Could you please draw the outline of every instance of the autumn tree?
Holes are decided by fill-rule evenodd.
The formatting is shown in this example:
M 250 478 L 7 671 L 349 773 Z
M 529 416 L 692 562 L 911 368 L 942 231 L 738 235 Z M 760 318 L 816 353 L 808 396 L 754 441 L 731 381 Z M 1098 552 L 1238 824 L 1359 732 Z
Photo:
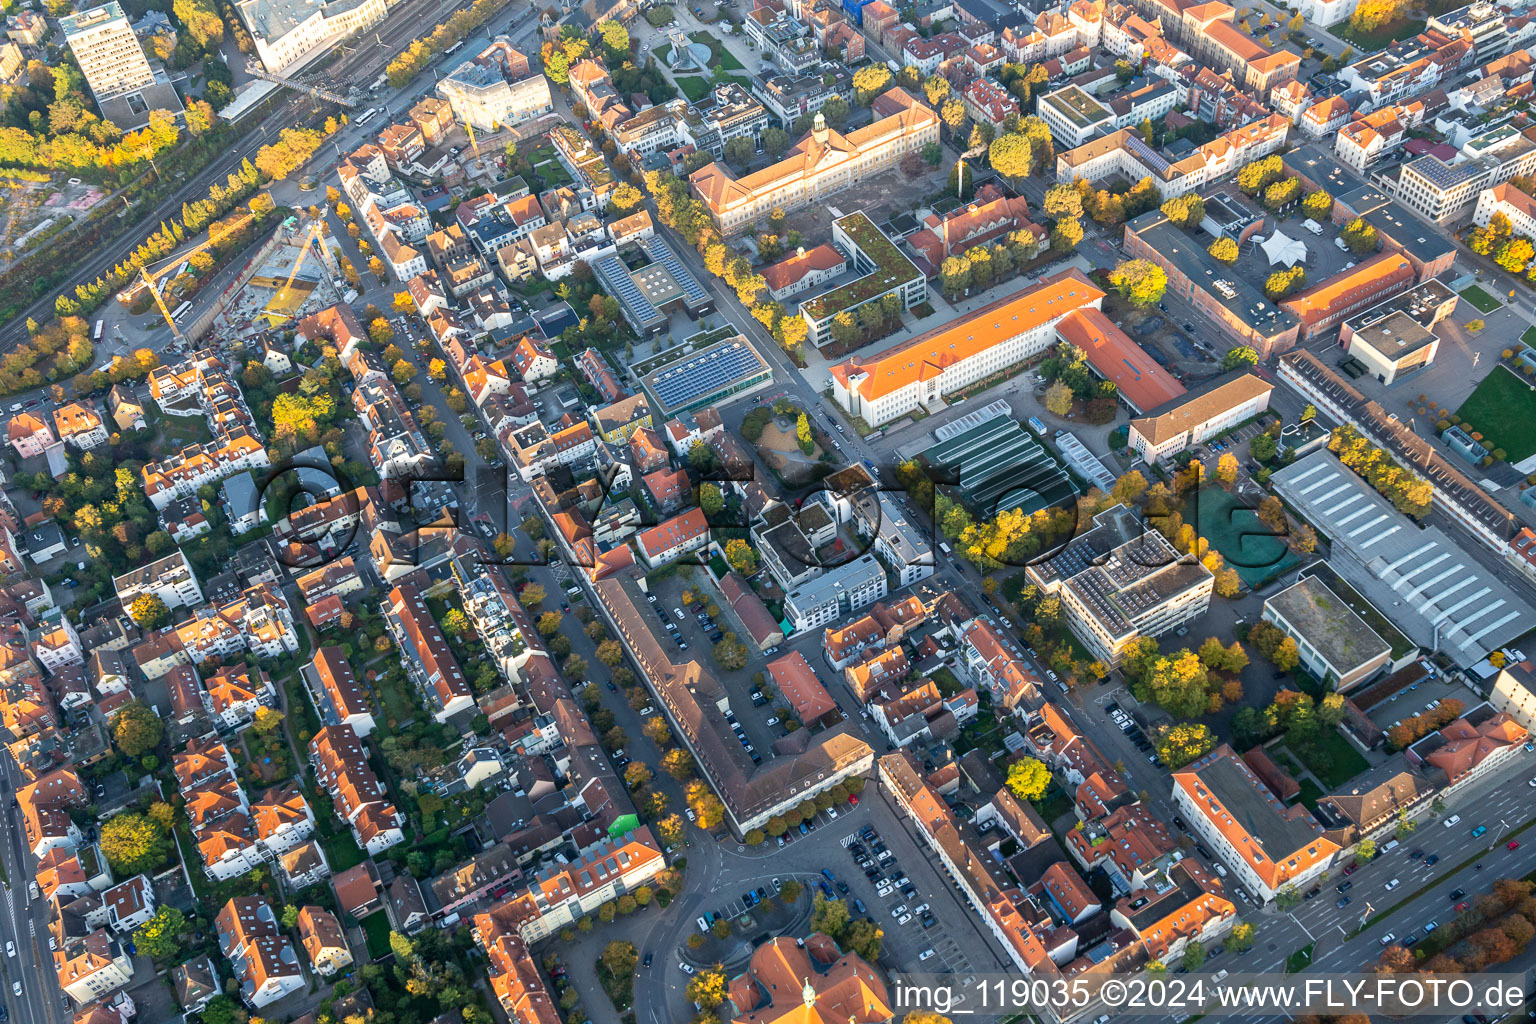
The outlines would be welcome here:
M 176 958 L 181 949 L 180 937 L 186 926 L 186 919 L 181 911 L 171 905 L 161 905 L 150 919 L 134 930 L 135 947 L 155 960 L 164 961 Z
M 1058 416 L 1066 416 L 1071 410 L 1073 399 L 1073 394 L 1071 388 L 1060 380 L 1054 382 L 1048 387 L 1044 396 L 1044 404 L 1047 410 Z
M 137 626 L 146 631 L 154 630 L 168 623 L 170 619 L 169 610 L 162 599 L 150 592 L 138 596 L 129 604 L 128 614 Z
M 1208 254 L 1214 259 L 1229 266 L 1235 263 L 1239 257 L 1239 249 L 1237 244 L 1232 238 L 1225 236 L 1220 236 L 1207 247 Z
M 1133 305 L 1144 308 L 1160 301 L 1167 287 L 1167 276 L 1163 268 L 1147 259 L 1122 260 L 1108 275 L 1109 282 L 1128 301 Z
M 1057 252 L 1067 252 L 1075 248 L 1081 243 L 1084 236 L 1083 228 L 1078 220 L 1071 218 L 1064 218 L 1055 224 L 1050 233 L 1050 244 L 1052 249 Z
M 137 812 L 124 812 L 116 815 L 99 826 L 99 846 L 119 878 L 156 870 L 163 863 L 170 850 L 170 843 L 166 831 L 148 817 Z
M 1216 742 L 1215 734 L 1202 722 L 1180 722 L 1166 727 L 1154 740 L 1158 755 L 1170 769 L 1176 769 L 1197 759 L 1213 748 Z
M 1023 800 L 1038 800 L 1043 796 L 1051 781 L 1050 771 L 1043 762 L 1031 757 L 1023 757 L 1009 766 L 1006 781 L 1008 789 L 1017 797 Z

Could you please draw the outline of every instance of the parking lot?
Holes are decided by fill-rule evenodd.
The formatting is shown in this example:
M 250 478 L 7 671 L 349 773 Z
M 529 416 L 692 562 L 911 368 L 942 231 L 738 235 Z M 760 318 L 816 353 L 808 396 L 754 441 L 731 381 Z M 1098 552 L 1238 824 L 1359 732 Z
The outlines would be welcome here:
M 787 733 L 767 693 L 759 690 L 752 681 L 759 671 L 767 678 L 765 663 L 773 657 L 765 655 L 747 638 L 738 636 L 746 645 L 747 661 L 740 670 L 726 670 L 714 661 L 712 653 L 715 643 L 727 632 L 735 630 L 735 623 L 723 597 L 704 572 L 695 571 L 689 579 L 673 576 L 656 581 L 651 591 L 655 598 L 651 603 L 673 647 L 671 655 L 681 661 L 692 659 L 708 664 L 727 692 L 730 702 L 727 720 L 756 764 L 771 756 L 772 745 Z M 685 606 L 682 595 L 688 591 L 693 591 L 694 603 Z M 712 617 L 707 613 L 712 602 L 719 615 Z
M 1445 700 L 1455 698 L 1468 707 L 1475 703 L 1469 690 L 1464 686 L 1441 675 L 1435 678 L 1422 680 L 1381 701 L 1368 711 L 1368 716 L 1380 728 L 1387 730 L 1417 714 L 1432 710 Z

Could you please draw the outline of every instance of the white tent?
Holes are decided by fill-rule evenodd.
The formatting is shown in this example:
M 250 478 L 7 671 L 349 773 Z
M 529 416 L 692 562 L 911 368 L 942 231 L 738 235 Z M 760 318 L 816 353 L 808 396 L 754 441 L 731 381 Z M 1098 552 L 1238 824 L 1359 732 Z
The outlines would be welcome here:
M 1301 241 L 1290 238 L 1277 230 L 1270 238 L 1263 242 L 1262 247 L 1271 265 L 1282 263 L 1289 267 L 1304 261 L 1307 254 L 1306 244 Z

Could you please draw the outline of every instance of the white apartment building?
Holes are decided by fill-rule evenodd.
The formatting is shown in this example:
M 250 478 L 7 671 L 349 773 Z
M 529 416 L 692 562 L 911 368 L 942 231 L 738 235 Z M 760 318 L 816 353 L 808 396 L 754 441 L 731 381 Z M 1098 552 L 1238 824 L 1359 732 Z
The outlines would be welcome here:
M 547 79 L 541 74 L 534 74 L 520 80 L 508 82 L 497 64 L 480 64 L 473 61 L 466 61 L 437 84 L 437 94 L 451 104 L 456 119 L 478 131 L 488 132 L 512 126 L 553 110 L 552 100 Z
M 1158 459 L 1169 458 L 1266 410 L 1274 386 L 1253 374 L 1243 374 L 1213 388 L 1186 395 L 1131 421 L 1129 428 L 1129 447 L 1148 465 L 1154 464 Z
M 157 597 L 171 610 L 181 607 L 196 607 L 204 603 L 204 598 L 194 571 L 183 552 L 179 548 L 171 554 L 114 578 L 114 589 L 125 610 L 142 594 L 151 594 Z
M 790 591 L 784 600 L 784 612 L 797 633 L 821 628 L 881 599 L 889 592 L 885 569 L 873 555 L 867 553 L 837 568 L 826 571 Z
M 1306 21 L 1321 27 L 1326 27 L 1346 20 L 1352 16 L 1358 4 L 1358 0 L 1301 0 L 1300 12 Z
M 1536 170 L 1536 129 L 1521 131 L 1509 123 L 1467 141 L 1451 164 L 1428 154 L 1403 164 L 1398 175 L 1378 174 L 1373 180 L 1406 205 L 1431 220 L 1442 221 L 1453 219 L 1479 200 L 1482 191 Z
M 1483 190 L 1479 193 L 1477 205 L 1473 215 L 1473 223 L 1479 227 L 1487 227 L 1493 216 L 1500 212 L 1510 221 L 1513 235 L 1536 239 L 1536 199 L 1517 188 L 1512 184 L 1506 182 Z
M 154 76 L 129 20 L 116 0 L 104 5 L 59 19 L 67 42 L 98 103 L 141 90 L 154 84 Z

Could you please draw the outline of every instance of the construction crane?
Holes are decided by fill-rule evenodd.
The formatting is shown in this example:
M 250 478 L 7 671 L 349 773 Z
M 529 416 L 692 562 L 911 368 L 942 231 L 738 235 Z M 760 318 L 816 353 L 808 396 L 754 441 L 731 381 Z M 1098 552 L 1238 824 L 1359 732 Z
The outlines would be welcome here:
M 326 232 L 324 221 L 317 218 L 309 227 L 289 275 L 283 286 L 274 296 L 274 300 L 284 298 L 311 250 L 312 245 L 319 243 L 323 252 L 323 243 L 321 239 Z M 290 314 L 284 314 L 290 318 L 295 318 Z

